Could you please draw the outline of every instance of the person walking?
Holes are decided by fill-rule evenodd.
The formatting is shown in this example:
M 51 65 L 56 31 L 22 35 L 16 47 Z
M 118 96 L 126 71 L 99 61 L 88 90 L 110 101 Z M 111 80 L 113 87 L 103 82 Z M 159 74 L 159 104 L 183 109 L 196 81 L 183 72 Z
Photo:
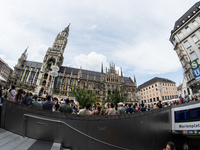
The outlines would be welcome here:
M 189 150 L 189 147 L 187 143 L 186 142 L 183 146 L 183 150 Z

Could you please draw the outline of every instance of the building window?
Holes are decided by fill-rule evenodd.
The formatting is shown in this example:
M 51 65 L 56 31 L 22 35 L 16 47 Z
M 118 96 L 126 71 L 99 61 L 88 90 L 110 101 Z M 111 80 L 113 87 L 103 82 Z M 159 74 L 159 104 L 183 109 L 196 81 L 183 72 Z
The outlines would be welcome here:
M 186 48 L 189 48 L 191 46 L 189 42 L 187 41 L 185 41 L 184 44 Z
M 83 82 L 81 82 L 81 87 L 84 87 L 85 85 L 85 83 Z
M 198 22 L 194 20 L 192 23 L 195 27 L 196 26 L 198 25 Z
M 181 61 L 183 66 L 187 65 L 186 64 L 185 60 L 183 58 Z
M 195 35 L 193 36 L 192 37 L 192 38 L 195 43 L 199 41 L 198 37 Z
M 154 103 L 155 102 L 155 98 L 153 98 Z
M 89 82 L 88 87 L 91 88 L 93 87 L 91 82 L 90 84 Z
M 190 26 L 188 26 L 185 28 L 187 32 L 190 32 L 192 30 L 188 27 Z
M 191 80 L 191 75 L 189 71 L 187 74 L 188 79 Z
M 177 53 L 180 54 L 180 50 L 181 49 L 177 48 Z
M 150 99 L 150 102 L 152 102 L 152 99 Z
M 181 32 L 179 32 L 178 35 L 179 37 L 183 37 L 183 33 Z
M 157 87 L 157 84 L 155 84 L 155 87 Z
M 192 60 L 196 60 L 197 58 L 197 56 L 195 52 L 193 52 L 189 55 L 191 55 Z
M 98 89 L 99 87 L 99 85 L 97 84 L 95 84 L 95 88 Z
M 157 97 L 157 101 L 159 101 L 159 97 Z

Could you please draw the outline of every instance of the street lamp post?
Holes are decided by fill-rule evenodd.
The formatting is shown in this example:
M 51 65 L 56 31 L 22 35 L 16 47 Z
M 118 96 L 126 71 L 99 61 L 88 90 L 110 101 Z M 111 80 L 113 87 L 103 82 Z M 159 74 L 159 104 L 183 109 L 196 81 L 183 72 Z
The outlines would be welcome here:
M 50 71 L 51 78 L 52 76 L 51 80 L 51 84 L 49 90 L 49 94 L 53 94 L 52 93 L 53 79 L 58 76 L 59 67 L 57 66 L 52 66 L 51 70 L 52 69 L 51 73 Z

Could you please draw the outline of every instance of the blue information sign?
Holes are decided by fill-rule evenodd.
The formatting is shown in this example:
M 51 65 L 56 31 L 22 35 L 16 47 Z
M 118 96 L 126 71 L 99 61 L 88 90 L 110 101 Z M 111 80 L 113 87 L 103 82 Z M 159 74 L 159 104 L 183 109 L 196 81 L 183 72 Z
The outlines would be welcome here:
M 194 70 L 193 71 L 195 78 L 195 79 L 199 79 L 200 77 L 200 68 L 198 68 Z

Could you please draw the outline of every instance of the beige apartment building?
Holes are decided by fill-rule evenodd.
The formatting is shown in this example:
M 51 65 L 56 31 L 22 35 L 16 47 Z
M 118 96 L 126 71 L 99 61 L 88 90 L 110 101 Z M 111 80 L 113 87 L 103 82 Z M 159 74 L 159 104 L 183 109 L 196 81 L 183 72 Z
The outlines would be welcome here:
M 175 50 L 184 70 L 187 80 L 187 86 L 192 89 L 192 91 L 194 94 L 199 92 L 200 87 L 198 87 L 198 82 L 200 82 L 200 66 L 199 68 L 200 62 L 200 12 L 200 2 L 197 2 L 184 14 L 176 21 L 173 29 L 171 32 L 170 41 L 173 45 Z
M 140 96 L 141 100 L 145 104 L 149 103 L 148 104 L 152 103 L 153 104 L 158 102 L 156 101 L 163 100 L 168 100 L 178 98 L 177 91 L 176 83 L 168 79 L 156 77 L 146 82 L 139 86 L 138 87 L 138 92 Z

